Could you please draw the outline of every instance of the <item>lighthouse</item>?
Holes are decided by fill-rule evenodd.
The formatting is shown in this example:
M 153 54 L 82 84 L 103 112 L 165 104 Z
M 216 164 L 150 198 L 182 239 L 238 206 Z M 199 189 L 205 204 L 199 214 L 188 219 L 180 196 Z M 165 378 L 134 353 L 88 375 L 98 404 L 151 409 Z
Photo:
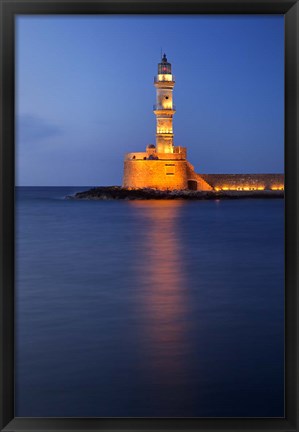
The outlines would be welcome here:
M 158 64 L 158 73 L 154 77 L 154 84 L 156 91 L 156 102 L 153 108 L 156 119 L 156 143 L 147 145 L 145 151 L 130 152 L 125 155 L 124 164 L 123 187 L 132 189 L 145 188 L 150 188 L 162 190 L 183 190 L 188 188 L 206 190 L 210 190 L 213 188 L 194 172 L 194 167 L 187 161 L 187 150 L 185 146 L 179 145 L 174 145 L 173 121 L 173 117 L 176 111 L 173 102 L 173 91 L 175 84 L 175 78 L 172 72 L 172 67 L 164 53 Z
M 156 89 L 156 103 L 153 110 L 156 117 L 156 144 L 148 144 L 143 152 L 137 151 L 126 153 L 124 159 L 123 187 L 129 189 L 140 189 L 149 188 L 161 190 L 198 190 L 202 191 L 243 190 L 248 191 L 270 189 L 276 190 L 285 188 L 283 174 L 200 174 L 196 173 L 193 166 L 187 159 L 187 150 L 185 146 L 179 145 L 174 145 L 173 122 L 173 117 L 176 111 L 173 102 L 173 91 L 175 84 L 175 78 L 173 74 L 171 64 L 164 53 L 158 66 L 158 72 L 154 79 L 154 85 Z
M 156 102 L 153 107 L 153 111 L 156 118 L 156 144 L 147 144 L 145 152 L 133 152 L 125 154 L 124 166 L 123 187 L 128 188 L 151 188 L 163 190 L 178 190 L 187 189 L 188 185 L 188 162 L 186 156 L 186 147 L 174 145 L 173 121 L 173 117 L 176 111 L 173 102 L 173 91 L 175 84 L 175 78 L 172 72 L 172 66 L 167 59 L 165 53 L 158 64 L 157 73 L 154 77 L 154 86 L 156 90 Z
M 173 153 L 174 151 L 173 117 L 176 111 L 173 102 L 173 91 L 175 83 L 175 78 L 172 74 L 171 65 L 167 60 L 166 53 L 158 64 L 158 73 L 154 78 L 154 85 L 156 89 L 156 103 L 154 106 L 154 113 L 156 117 L 156 153 Z

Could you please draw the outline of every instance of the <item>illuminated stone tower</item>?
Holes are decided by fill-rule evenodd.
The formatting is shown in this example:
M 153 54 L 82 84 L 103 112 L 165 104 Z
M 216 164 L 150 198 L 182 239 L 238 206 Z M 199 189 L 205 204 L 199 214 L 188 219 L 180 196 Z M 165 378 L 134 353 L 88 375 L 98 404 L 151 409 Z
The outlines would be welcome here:
M 171 65 L 167 60 L 165 53 L 158 66 L 158 73 L 154 79 L 154 84 L 156 88 L 156 103 L 154 106 L 154 112 L 156 116 L 156 153 L 174 153 L 173 145 L 174 147 L 173 138 L 173 116 L 175 113 L 175 107 L 173 103 L 173 90 L 175 83 L 175 78 L 171 71 Z
M 156 103 L 154 106 L 154 113 L 156 117 L 156 145 L 152 144 L 147 145 L 145 151 L 141 152 L 130 152 L 125 155 L 124 163 L 123 188 L 150 188 L 162 190 L 182 190 L 190 188 L 204 190 L 210 190 L 213 188 L 194 172 L 194 168 L 187 160 L 187 152 L 186 147 L 180 146 L 174 146 L 173 121 L 173 116 L 176 112 L 173 103 L 173 91 L 175 83 L 175 79 L 172 73 L 171 66 L 165 54 L 158 65 L 158 73 L 154 78 L 154 83 L 156 90 Z

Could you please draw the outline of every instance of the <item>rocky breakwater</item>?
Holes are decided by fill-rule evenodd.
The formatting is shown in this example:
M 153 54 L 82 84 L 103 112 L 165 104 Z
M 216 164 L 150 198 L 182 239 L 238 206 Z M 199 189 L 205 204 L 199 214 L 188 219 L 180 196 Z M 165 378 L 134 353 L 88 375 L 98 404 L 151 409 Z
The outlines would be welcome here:
M 83 200 L 162 200 L 171 200 L 176 199 L 193 200 L 216 199 L 229 199 L 252 198 L 261 198 L 265 199 L 274 198 L 284 198 L 284 191 L 278 191 L 267 190 L 259 191 L 203 191 L 181 190 L 164 190 L 166 191 L 145 188 L 139 189 L 128 189 L 117 186 L 110 186 L 108 187 L 95 187 L 83 192 L 77 192 L 76 194 L 66 197 L 66 199 Z

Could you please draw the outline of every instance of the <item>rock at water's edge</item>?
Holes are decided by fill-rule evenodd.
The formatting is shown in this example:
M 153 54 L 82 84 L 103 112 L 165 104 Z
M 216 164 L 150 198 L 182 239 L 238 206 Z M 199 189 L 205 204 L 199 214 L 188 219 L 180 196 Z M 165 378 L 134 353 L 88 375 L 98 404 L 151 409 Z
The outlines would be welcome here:
M 83 200 L 131 200 L 170 199 L 198 200 L 207 199 L 228 199 L 251 198 L 284 198 L 284 191 L 274 191 L 270 190 L 256 191 L 203 191 L 181 190 L 164 191 L 153 189 L 128 189 L 117 186 L 109 186 L 107 187 L 95 187 L 83 192 L 78 192 L 74 195 L 65 197 L 68 199 Z

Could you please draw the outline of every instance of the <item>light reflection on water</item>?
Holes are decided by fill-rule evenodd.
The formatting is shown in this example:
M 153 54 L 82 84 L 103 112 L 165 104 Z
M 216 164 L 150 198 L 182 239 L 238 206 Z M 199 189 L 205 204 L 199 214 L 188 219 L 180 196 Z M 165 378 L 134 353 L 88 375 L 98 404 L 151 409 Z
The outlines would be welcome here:
M 183 201 L 150 201 L 140 202 L 135 201 L 131 203 L 138 210 L 142 212 L 147 228 L 140 239 L 146 271 L 138 273 L 140 286 L 146 286 L 147 290 L 140 295 L 140 300 L 143 304 L 143 310 L 146 315 L 144 333 L 145 346 L 143 348 L 147 354 L 148 366 L 152 370 L 153 376 L 160 380 L 161 385 L 169 380 L 178 379 L 180 375 L 186 373 L 184 358 L 188 351 L 186 334 L 188 327 L 188 295 L 187 286 L 188 282 L 183 263 L 184 258 L 179 235 L 180 212 Z

